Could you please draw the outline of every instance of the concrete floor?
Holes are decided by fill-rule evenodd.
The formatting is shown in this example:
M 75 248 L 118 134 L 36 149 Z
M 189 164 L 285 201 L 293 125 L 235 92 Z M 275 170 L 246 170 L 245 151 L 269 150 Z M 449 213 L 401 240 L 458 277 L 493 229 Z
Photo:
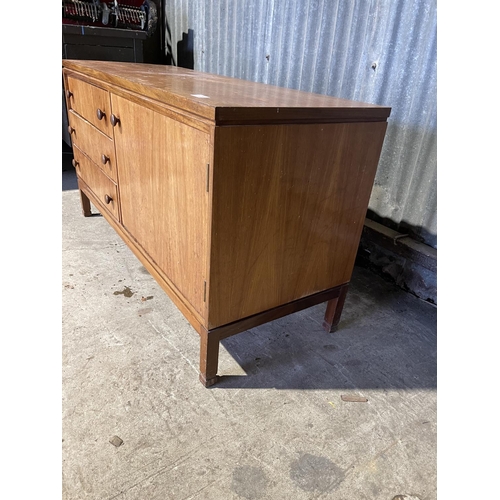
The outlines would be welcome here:
M 321 327 L 325 306 L 320 305 L 224 340 L 220 349 L 220 384 L 206 390 L 198 381 L 199 336 L 102 216 L 82 217 L 73 169 L 63 171 L 62 215 L 63 221 L 63 371 L 63 498 L 100 500 L 281 499 L 431 500 L 436 498 L 436 309 L 362 268 L 356 267 L 338 333 L 326 334 Z M 343 402 L 340 396 L 346 394 L 363 395 L 369 402 Z M 109 441 L 115 435 L 124 442 L 117 448 Z

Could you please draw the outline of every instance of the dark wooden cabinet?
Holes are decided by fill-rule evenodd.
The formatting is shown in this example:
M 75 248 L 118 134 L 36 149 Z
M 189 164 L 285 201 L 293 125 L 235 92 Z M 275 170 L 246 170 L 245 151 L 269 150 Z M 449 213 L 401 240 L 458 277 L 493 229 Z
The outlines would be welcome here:
M 150 36 L 144 31 L 89 26 L 67 25 L 62 24 L 62 49 L 63 59 L 94 60 L 147 63 L 157 63 L 164 62 L 159 28 Z

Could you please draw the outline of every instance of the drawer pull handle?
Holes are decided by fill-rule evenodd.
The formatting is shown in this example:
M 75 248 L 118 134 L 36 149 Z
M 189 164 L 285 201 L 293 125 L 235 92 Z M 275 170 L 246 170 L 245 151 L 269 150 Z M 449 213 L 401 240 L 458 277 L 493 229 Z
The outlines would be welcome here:
M 120 123 L 120 118 L 112 114 L 110 118 L 111 123 L 113 127 Z
M 75 129 L 73 127 L 69 126 L 68 127 L 68 131 L 70 135 L 75 132 Z
M 73 97 L 73 93 L 69 90 L 66 90 L 66 96 L 68 99 L 72 97 Z
M 74 158 L 72 161 L 72 164 L 75 169 L 79 166 L 79 162 L 77 162 Z
M 102 163 L 105 164 L 110 161 L 110 158 L 104 154 L 102 154 L 101 159 Z
M 110 204 L 113 199 L 108 195 L 106 194 L 104 197 L 105 202 L 106 204 Z
M 102 110 L 98 108 L 97 111 L 97 116 L 98 120 L 102 120 L 105 116 L 105 114 Z

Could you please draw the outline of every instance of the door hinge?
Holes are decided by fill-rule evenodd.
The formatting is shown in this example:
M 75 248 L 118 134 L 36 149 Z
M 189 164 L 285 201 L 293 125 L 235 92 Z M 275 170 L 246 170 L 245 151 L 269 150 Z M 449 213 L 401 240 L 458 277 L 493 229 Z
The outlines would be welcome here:
M 206 302 L 206 298 L 207 284 L 205 280 L 204 283 L 204 288 L 203 301 Z
M 210 170 L 210 164 L 207 163 L 206 174 L 206 192 L 209 192 L 209 188 Z

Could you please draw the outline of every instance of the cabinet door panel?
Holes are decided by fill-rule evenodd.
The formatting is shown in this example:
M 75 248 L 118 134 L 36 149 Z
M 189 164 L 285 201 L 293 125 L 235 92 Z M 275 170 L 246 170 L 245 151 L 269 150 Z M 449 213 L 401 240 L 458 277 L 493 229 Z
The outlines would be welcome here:
M 162 270 L 177 289 L 204 319 L 206 315 L 204 282 L 207 278 L 208 196 L 206 189 L 206 175 L 210 152 L 210 139 L 209 135 L 116 95 L 112 95 L 112 111 L 121 120 L 115 128 L 115 137 L 122 219 L 124 226 Z

